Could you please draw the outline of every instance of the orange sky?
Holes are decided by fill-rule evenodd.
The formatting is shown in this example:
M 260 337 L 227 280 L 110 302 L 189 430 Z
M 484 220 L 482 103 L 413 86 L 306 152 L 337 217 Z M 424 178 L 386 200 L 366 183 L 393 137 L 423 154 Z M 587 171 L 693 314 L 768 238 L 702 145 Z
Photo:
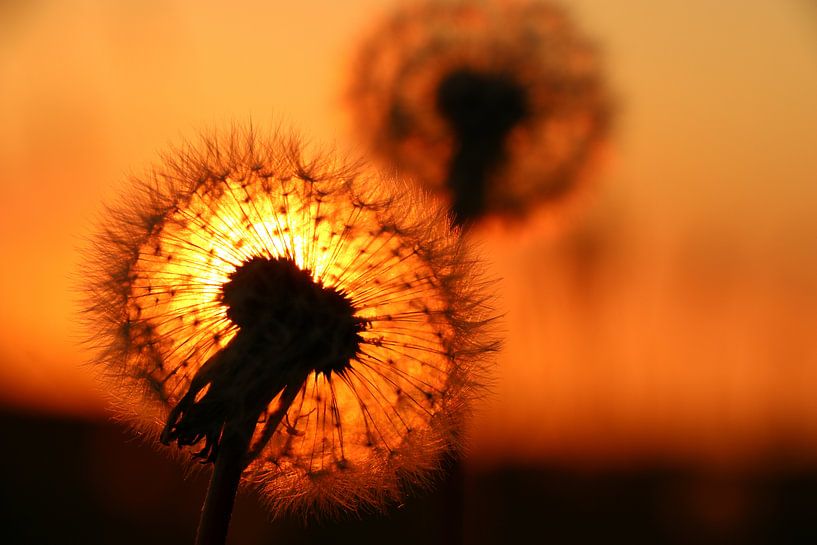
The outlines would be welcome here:
M 559 235 L 531 228 L 524 236 L 480 235 L 500 284 L 508 341 L 497 374 L 497 389 L 474 426 L 476 448 L 497 457 L 558 456 L 593 453 L 622 458 L 646 454 L 690 459 L 745 456 L 817 442 L 817 352 L 810 327 L 817 317 L 817 81 L 817 12 L 805 0 L 726 2 L 696 0 L 577 0 L 566 3 L 584 28 L 603 44 L 620 113 L 611 156 L 592 207 Z M 339 96 L 348 59 L 362 30 L 390 3 L 376 0 L 223 3 L 195 2 L 86 2 L 4 2 L 0 8 L 0 325 L 0 400 L 37 409 L 96 412 L 102 403 L 83 361 L 72 287 L 80 277 L 78 251 L 103 203 L 118 195 L 129 172 L 139 172 L 165 147 L 203 128 L 251 118 L 262 125 L 281 117 L 320 141 L 348 136 Z

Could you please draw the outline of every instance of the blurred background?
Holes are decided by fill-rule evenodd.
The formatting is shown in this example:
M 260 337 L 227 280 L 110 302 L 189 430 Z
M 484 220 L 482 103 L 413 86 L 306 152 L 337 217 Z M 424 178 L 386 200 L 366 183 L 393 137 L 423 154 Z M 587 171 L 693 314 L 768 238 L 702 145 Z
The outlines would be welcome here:
M 382 515 L 363 514 L 353 521 L 304 525 L 295 519 L 271 521 L 253 493 L 240 495 L 233 530 L 234 543 L 495 543 L 528 540 L 544 543 L 817 543 L 817 82 L 817 4 L 810 0 L 660 0 L 563 0 L 575 21 L 603 47 L 610 84 L 617 98 L 617 127 L 591 196 L 570 219 L 543 216 L 514 231 L 494 229 L 476 233 L 497 286 L 506 344 L 495 373 L 496 384 L 470 424 L 470 451 L 434 492 L 420 493 Z M 0 5 L 0 264 L 0 541 L 7 543 L 191 543 L 207 474 L 187 470 L 113 421 L 90 368 L 78 318 L 81 250 L 98 214 L 163 150 L 205 129 L 250 120 L 262 127 L 281 120 L 298 127 L 311 139 L 354 147 L 342 95 L 355 43 L 395 2 L 379 0 L 268 2 L 1 0 Z

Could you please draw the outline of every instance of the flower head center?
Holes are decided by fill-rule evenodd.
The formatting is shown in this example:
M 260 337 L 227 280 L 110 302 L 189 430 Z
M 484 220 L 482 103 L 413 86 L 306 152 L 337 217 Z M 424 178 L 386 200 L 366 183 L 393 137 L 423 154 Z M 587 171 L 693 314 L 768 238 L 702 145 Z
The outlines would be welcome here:
M 461 224 L 484 214 L 488 197 L 487 193 L 489 178 L 504 161 L 506 141 L 509 132 L 529 114 L 528 96 L 523 86 L 511 78 L 498 73 L 493 74 L 461 69 L 452 72 L 442 79 L 437 89 L 436 104 L 439 113 L 448 123 L 455 137 L 455 147 L 449 168 L 446 184 L 451 191 L 453 200 L 451 205 L 454 223 Z
M 239 265 L 222 287 L 221 301 L 226 307 L 227 317 L 239 328 L 233 339 L 200 367 L 192 378 L 189 388 L 170 413 L 162 437 L 163 443 L 174 441 L 181 445 L 193 445 L 204 439 L 206 445 L 196 455 L 208 461 L 214 461 L 225 427 L 253 427 L 275 398 L 281 393 L 280 406 L 266 426 L 272 432 L 311 373 L 342 373 L 358 353 L 362 339 L 359 335 L 369 324 L 356 316 L 353 304 L 343 292 L 323 284 L 289 258 L 272 258 L 254 257 Z M 247 463 L 253 458 L 268 439 L 267 434 L 248 456 Z
M 462 146 L 482 144 L 491 147 L 499 146 L 512 128 L 524 119 L 529 112 L 528 97 L 523 86 L 509 77 L 499 74 L 484 73 L 466 69 L 460 69 L 452 72 L 442 79 L 437 89 L 436 103 L 437 109 L 450 125 Z
M 366 325 L 354 316 L 355 308 L 347 296 L 336 288 L 328 287 L 313 278 L 310 272 L 300 268 L 290 258 L 270 258 L 254 257 L 240 265 L 229 277 L 229 281 L 222 286 L 222 301 L 227 308 L 227 316 L 239 329 L 238 335 L 256 339 L 261 343 L 267 342 L 270 350 L 280 351 L 289 346 L 299 355 L 297 364 L 307 366 L 312 370 L 326 373 L 343 370 L 357 353 L 360 340 L 359 334 Z

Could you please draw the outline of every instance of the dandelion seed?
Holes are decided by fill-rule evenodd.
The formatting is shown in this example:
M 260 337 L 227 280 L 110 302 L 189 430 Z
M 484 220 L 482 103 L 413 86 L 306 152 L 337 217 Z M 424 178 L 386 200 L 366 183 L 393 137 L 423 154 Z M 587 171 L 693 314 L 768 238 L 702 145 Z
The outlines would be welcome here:
M 228 137 L 203 139 L 201 146 L 172 153 L 146 180 L 136 182 L 137 191 L 106 217 L 89 263 L 88 316 L 101 349 L 100 359 L 122 386 L 121 406 L 164 443 L 182 446 L 203 462 L 215 462 L 214 483 L 222 460 L 231 456 L 238 473 L 261 490 L 275 512 L 283 509 L 324 512 L 380 505 L 399 496 L 405 486 L 426 480 L 444 454 L 458 445 L 460 420 L 481 379 L 485 361 L 497 347 L 485 334 L 491 317 L 464 243 L 449 235 L 445 224 L 408 190 L 398 197 L 389 194 L 386 181 L 360 166 L 348 166 L 326 154 L 308 158 L 295 139 L 276 136 L 261 139 L 251 131 L 236 131 Z
M 522 217 L 538 204 L 556 205 L 574 192 L 590 160 L 608 133 L 610 102 L 600 74 L 597 52 L 558 7 L 535 0 L 493 1 L 463 0 L 436 0 L 406 5 L 378 27 L 360 48 L 347 95 L 357 128 L 379 156 L 429 186 L 448 194 L 456 223 L 464 223 L 488 215 Z

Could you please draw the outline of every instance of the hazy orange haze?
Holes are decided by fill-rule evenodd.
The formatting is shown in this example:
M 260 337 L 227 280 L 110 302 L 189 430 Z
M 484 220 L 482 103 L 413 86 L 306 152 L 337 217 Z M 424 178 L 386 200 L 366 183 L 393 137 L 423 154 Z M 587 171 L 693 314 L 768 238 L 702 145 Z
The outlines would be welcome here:
M 497 374 L 497 386 L 473 427 L 475 450 L 485 459 L 583 456 L 605 460 L 650 456 L 687 460 L 748 460 L 760 456 L 805 456 L 817 462 L 817 350 L 813 324 L 817 322 L 817 24 L 814 7 L 804 0 L 727 2 L 664 0 L 578 0 L 566 3 L 580 25 L 603 46 L 618 109 L 617 128 L 598 192 L 588 210 L 558 234 L 530 229 L 524 235 L 480 234 L 493 273 L 503 278 L 498 285 L 507 341 Z M 4 2 L 0 13 L 0 400 L 29 408 L 95 413 L 103 406 L 84 361 L 73 286 L 81 283 L 79 251 L 103 206 L 127 188 L 127 175 L 141 172 L 167 145 L 194 136 L 198 129 L 252 120 L 265 127 L 274 119 L 290 122 L 312 138 L 352 146 L 340 98 L 349 58 L 360 35 L 391 3 L 374 0 L 222 3 L 185 1 L 128 3 L 90 1 Z

